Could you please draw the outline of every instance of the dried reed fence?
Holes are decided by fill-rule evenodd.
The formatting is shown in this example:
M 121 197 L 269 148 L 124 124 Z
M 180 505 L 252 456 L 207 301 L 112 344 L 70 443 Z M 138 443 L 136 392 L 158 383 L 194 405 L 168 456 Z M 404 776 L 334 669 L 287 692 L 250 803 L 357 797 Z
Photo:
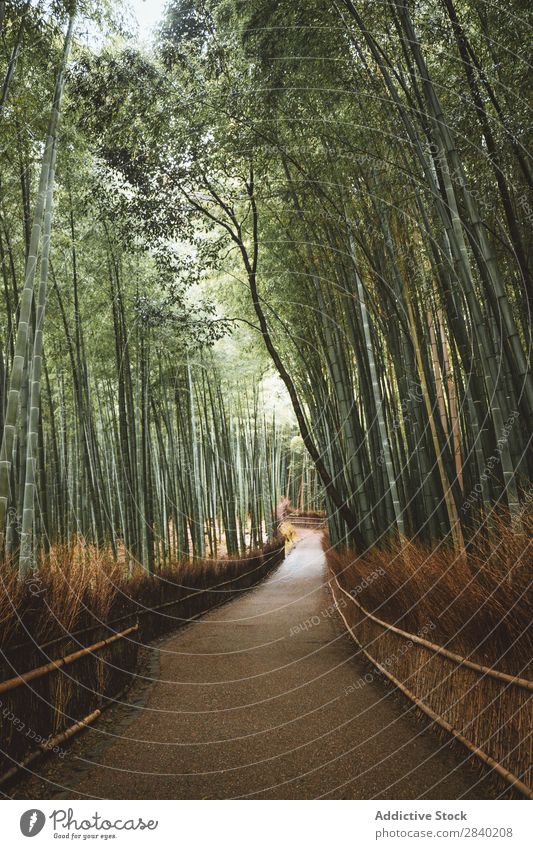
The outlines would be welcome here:
M 319 529 L 325 527 L 326 523 L 326 517 L 319 514 L 309 514 L 298 511 L 297 513 L 290 513 L 286 515 L 284 521 L 295 526 L 300 527 L 314 528 Z
M 283 522 L 300 527 L 306 527 L 319 529 L 325 526 L 327 521 L 327 517 L 325 513 L 319 511 L 298 509 L 294 507 L 289 499 L 285 497 L 281 500 L 276 509 L 276 515 L 278 523 L 278 528 Z
M 327 550 L 327 561 L 331 576 L 330 585 L 344 623 L 370 662 L 434 721 L 451 734 L 520 793 L 533 799 L 533 677 L 531 673 L 531 618 L 528 607 L 532 582 L 522 588 L 522 572 L 529 565 L 530 543 L 525 537 L 511 540 L 508 532 L 505 538 L 507 549 L 484 561 L 484 575 L 480 575 L 475 552 L 466 565 L 457 563 L 450 552 L 431 552 L 406 542 L 358 559 L 353 553 Z M 512 628 L 501 613 L 507 603 L 511 616 Z M 510 570 L 502 583 L 500 568 L 506 565 Z M 476 631 L 482 620 L 486 629 Z
M 28 764 L 45 751 L 54 751 L 60 758 L 65 755 L 64 743 L 74 733 L 96 719 L 104 709 L 127 690 L 135 678 L 139 646 L 190 621 L 205 611 L 226 601 L 259 582 L 284 558 L 284 541 L 276 538 L 263 549 L 251 552 L 246 557 L 184 563 L 153 576 L 140 569 L 128 578 L 105 552 L 56 551 L 41 573 L 25 583 L 4 574 L 0 591 L 0 715 L 1 721 L 0 784 L 14 777 L 21 763 Z

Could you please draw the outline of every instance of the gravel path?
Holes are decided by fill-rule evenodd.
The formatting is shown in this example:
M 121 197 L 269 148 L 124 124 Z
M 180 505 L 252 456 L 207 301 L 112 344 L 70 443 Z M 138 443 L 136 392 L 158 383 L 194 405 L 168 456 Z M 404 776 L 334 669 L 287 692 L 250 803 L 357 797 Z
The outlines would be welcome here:
M 363 663 L 352 640 L 344 633 L 324 582 L 324 558 L 318 533 L 304 535 L 279 569 L 262 584 L 152 647 L 154 682 L 126 708 L 115 709 L 74 744 L 67 763 L 49 765 L 20 792 L 27 798 L 257 798 L 374 798 L 435 799 L 492 798 L 495 794 L 489 781 L 463 761 L 462 751 L 447 745 L 413 716 L 413 711 Z

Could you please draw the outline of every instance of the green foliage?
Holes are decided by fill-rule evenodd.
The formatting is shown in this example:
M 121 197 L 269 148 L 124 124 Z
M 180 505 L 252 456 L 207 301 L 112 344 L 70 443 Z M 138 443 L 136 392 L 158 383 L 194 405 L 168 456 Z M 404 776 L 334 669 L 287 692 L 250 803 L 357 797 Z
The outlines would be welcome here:
M 122 40 L 118 6 L 79 4 L 79 30 L 90 16 L 109 31 L 101 51 L 76 41 L 68 70 L 58 145 L 45 338 L 45 377 L 39 441 L 39 505 L 33 524 L 35 540 L 72 535 L 76 524 L 93 541 L 125 548 L 151 568 L 173 548 L 216 548 L 218 528 L 223 526 L 231 548 L 242 548 L 248 521 L 256 537 L 273 508 L 274 495 L 290 489 L 297 501 L 307 486 L 315 502 L 324 487 L 334 539 L 372 545 L 388 532 L 451 539 L 460 552 L 496 508 L 507 510 L 518 522 L 533 471 L 527 450 L 533 412 L 533 389 L 527 360 L 532 269 L 527 237 L 531 170 L 525 147 L 527 129 L 525 51 L 513 21 L 527 12 L 520 2 L 498 12 L 475 0 L 370 4 L 349 0 L 176 0 L 170 3 L 151 53 Z M 38 179 L 68 12 L 67 4 L 5 4 L 0 46 L 6 61 L 1 110 L 0 254 L 4 300 L 1 369 L 5 414 Z M 9 496 L 15 517 L 20 513 L 28 429 L 28 389 L 34 358 L 29 340 L 23 363 Z M 294 432 L 259 414 L 258 387 L 274 363 L 294 408 L 303 443 L 290 445 Z M 6 546 L 16 546 L 16 521 L 9 522 Z M 274 456 L 273 476 L 264 470 Z

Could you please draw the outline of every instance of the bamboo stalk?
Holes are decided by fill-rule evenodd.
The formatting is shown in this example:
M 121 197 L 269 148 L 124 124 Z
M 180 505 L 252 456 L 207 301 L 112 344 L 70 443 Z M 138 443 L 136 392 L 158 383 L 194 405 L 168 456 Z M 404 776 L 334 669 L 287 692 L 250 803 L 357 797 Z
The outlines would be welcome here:
M 57 76 L 52 109 L 49 121 L 42 163 L 26 267 L 24 289 L 22 295 L 13 362 L 9 385 L 9 391 L 0 450 L 0 542 L 3 543 L 9 494 L 9 475 L 13 460 L 13 446 L 23 368 L 26 362 L 26 351 L 30 324 L 37 259 L 44 217 L 46 193 L 49 179 L 51 161 L 56 141 L 66 67 L 73 35 L 74 15 L 71 15 L 65 37 L 62 58 Z

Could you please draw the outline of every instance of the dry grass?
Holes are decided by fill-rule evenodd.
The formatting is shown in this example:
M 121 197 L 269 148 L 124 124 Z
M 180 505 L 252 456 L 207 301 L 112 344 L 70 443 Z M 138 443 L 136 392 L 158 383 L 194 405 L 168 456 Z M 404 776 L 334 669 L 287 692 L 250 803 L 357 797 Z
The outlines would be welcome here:
M 327 517 L 326 517 L 325 513 L 313 510 L 304 510 L 296 509 L 292 511 L 292 516 L 298 518 L 304 518 L 317 519 L 325 521 Z
M 4 651 L 17 644 L 31 641 L 39 645 L 90 625 L 107 621 L 117 601 L 117 596 L 127 585 L 123 570 L 113 560 L 109 553 L 81 545 L 56 547 L 49 558 L 42 563 L 38 574 L 30 576 L 24 581 L 20 581 L 15 570 L 6 564 L 0 575 L 0 648 Z
M 531 612 L 533 608 L 531 557 L 533 520 L 529 516 L 518 533 L 501 523 L 492 539 L 481 542 L 470 551 L 466 562 L 456 559 L 449 548 L 430 549 L 404 541 L 388 548 L 374 549 L 361 558 L 347 551 L 327 550 L 328 565 L 344 588 L 369 612 L 388 623 L 448 648 L 464 657 L 515 675 L 532 679 L 533 633 Z M 533 789 L 532 745 L 533 729 L 530 691 L 489 677 L 428 650 L 376 623 L 347 601 L 342 611 L 360 645 L 364 647 L 369 656 L 426 705 L 469 740 Z
M 178 627 L 200 613 L 229 599 L 260 581 L 284 555 L 284 540 L 278 538 L 260 551 L 253 551 L 244 557 L 178 563 L 153 576 L 139 567 L 129 576 L 113 560 L 110 553 L 81 545 L 57 548 L 35 576 L 21 582 L 7 563 L 0 574 L 0 681 L 6 680 L 109 637 L 138 622 L 139 630 L 134 636 L 119 640 L 101 652 L 89 654 L 72 665 L 0 695 L 1 736 L 0 774 L 35 748 L 35 741 L 59 733 L 97 708 L 105 705 L 130 685 L 135 675 L 139 645 Z
M 279 531 L 282 535 L 286 541 L 286 545 L 290 547 L 294 543 L 298 537 L 295 527 L 287 521 L 283 521 L 279 526 Z
M 431 640 L 486 665 L 496 665 L 504 671 L 521 674 L 530 670 L 533 657 L 533 572 L 532 568 L 533 540 L 533 516 L 524 519 L 521 532 L 516 532 L 501 522 L 491 540 L 480 541 L 472 547 L 466 562 L 457 558 L 450 548 L 441 546 L 434 549 L 405 540 L 384 548 L 373 549 L 361 558 L 348 551 L 329 551 L 328 558 L 330 565 L 347 591 L 361 587 L 356 597 L 366 609 L 382 619 L 412 633 L 417 633 L 429 624 L 433 624 Z M 377 578 L 364 587 L 360 584 L 372 573 L 378 573 Z
M 5 652 L 22 643 L 42 644 L 61 638 L 68 638 L 80 631 L 98 627 L 130 614 L 144 614 L 144 610 L 172 601 L 183 601 L 185 597 L 201 591 L 208 596 L 211 603 L 219 603 L 236 591 L 235 582 L 243 590 L 261 578 L 269 554 L 283 546 L 283 540 L 278 539 L 261 550 L 253 551 L 240 558 L 225 557 L 218 560 L 201 560 L 178 562 L 152 576 L 139 566 L 129 575 L 113 559 L 110 552 L 82 545 L 57 547 L 49 559 L 42 563 L 38 573 L 20 582 L 15 570 L 7 566 L 0 572 L 0 649 Z M 230 580 L 231 586 L 215 586 Z M 144 630 L 156 627 L 153 623 Z

